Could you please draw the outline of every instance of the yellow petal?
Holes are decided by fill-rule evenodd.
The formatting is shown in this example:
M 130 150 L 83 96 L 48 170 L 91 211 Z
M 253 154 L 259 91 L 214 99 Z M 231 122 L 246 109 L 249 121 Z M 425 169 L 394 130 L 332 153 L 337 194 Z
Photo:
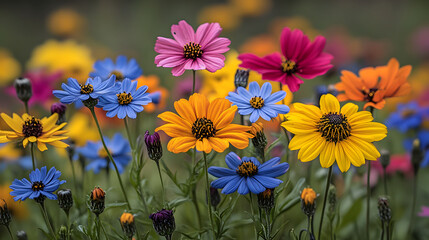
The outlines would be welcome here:
M 342 173 L 343 172 L 347 172 L 350 167 L 350 161 L 345 154 L 343 147 L 341 142 L 338 142 L 335 146 L 334 150 L 335 154 L 336 161 L 338 166 Z
M 331 142 L 327 142 L 325 147 L 322 151 L 320 155 L 320 163 L 323 168 L 329 168 L 335 161 L 335 153 L 334 151 L 335 147 L 335 143 Z
M 191 123 L 194 123 L 196 120 L 196 115 L 194 110 L 189 101 L 185 99 L 179 99 L 181 100 L 177 101 L 174 103 L 174 107 L 179 115 L 183 118 L 187 120 Z
M 357 112 L 358 110 L 358 106 L 356 104 L 350 103 L 348 103 L 344 105 L 341 109 L 341 113 L 345 115 L 347 117 L 348 117 Z
M 180 137 L 176 138 L 172 138 L 169 142 L 167 146 L 167 149 L 172 152 L 174 153 L 187 152 L 189 149 L 194 147 L 197 140 L 193 137 Z
M 324 94 L 326 95 L 322 95 L 320 99 L 320 108 L 323 114 L 324 113 L 328 113 L 332 112 L 333 113 L 337 112 L 337 114 L 340 110 L 340 106 L 339 102 L 337 98 L 331 94 Z
M 19 122 L 13 120 L 11 117 L 4 113 L 1 113 L 1 116 L 6 123 L 10 128 L 16 132 L 22 133 L 22 128 L 23 128 L 22 124 L 19 124 Z
M 39 141 L 38 140 L 37 145 L 38 149 L 43 152 L 43 151 L 47 150 L 47 148 L 46 144 Z
M 48 132 L 49 131 L 53 128 L 54 128 L 58 119 L 58 115 L 59 114 L 55 113 L 50 116 L 51 117 L 41 119 L 41 121 L 43 128 L 44 132 Z
M 28 140 L 28 141 L 32 142 L 36 142 L 37 140 L 38 139 L 34 136 L 31 136 L 27 138 Z
M 198 93 L 194 93 L 189 99 L 189 101 L 191 105 L 195 111 L 197 118 L 200 118 L 207 117 L 207 111 L 210 104 L 207 98 L 203 95 Z
M 309 144 L 309 141 L 318 137 L 320 137 L 320 134 L 316 133 L 318 134 L 305 134 L 295 135 L 291 140 L 288 147 L 289 147 L 290 150 L 297 150 L 301 148 L 307 144 Z
M 345 153 L 349 159 L 352 164 L 357 167 L 359 167 L 364 164 L 365 164 L 365 159 L 362 153 L 359 149 L 360 148 L 356 147 L 351 141 L 348 141 L 346 140 L 342 142 L 342 145 Z

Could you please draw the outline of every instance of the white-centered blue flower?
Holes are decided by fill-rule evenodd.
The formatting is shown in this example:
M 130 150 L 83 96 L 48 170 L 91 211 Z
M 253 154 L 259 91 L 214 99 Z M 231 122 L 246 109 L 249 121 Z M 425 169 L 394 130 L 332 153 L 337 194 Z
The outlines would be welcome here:
M 249 84 L 249 90 L 244 89 L 246 88 L 240 87 L 237 89 L 237 93 L 231 91 L 226 98 L 234 105 L 238 106 L 238 111 L 240 115 L 250 115 L 250 121 L 253 123 L 257 121 L 260 117 L 268 121 L 278 116 L 278 114 L 285 114 L 289 112 L 289 107 L 283 104 L 276 104 L 284 99 L 286 95 L 286 91 L 279 91 L 272 94 L 272 87 L 270 83 L 264 83 L 260 89 L 258 82 L 253 82 Z

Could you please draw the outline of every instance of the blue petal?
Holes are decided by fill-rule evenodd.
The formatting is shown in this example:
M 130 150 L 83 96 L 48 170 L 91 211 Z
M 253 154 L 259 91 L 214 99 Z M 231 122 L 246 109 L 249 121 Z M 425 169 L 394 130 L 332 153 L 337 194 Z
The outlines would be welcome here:
M 260 183 L 255 179 L 252 177 L 248 177 L 247 180 L 247 185 L 249 189 L 252 193 L 258 194 L 266 190 L 266 188 Z
M 259 175 L 259 173 L 253 177 L 266 188 L 274 188 L 279 186 L 283 181 L 279 180 L 279 179 L 263 176 Z
M 267 82 L 266 83 L 265 82 L 261 88 L 259 96 L 265 101 L 265 99 L 267 99 L 270 95 L 272 91 L 272 88 L 271 83 Z
M 244 177 L 243 179 L 242 177 L 243 181 L 242 180 L 237 190 L 238 193 L 242 195 L 245 195 L 249 193 L 249 189 L 247 185 L 247 182 Z
M 231 152 L 226 155 L 225 160 L 226 163 L 229 168 L 234 170 L 238 168 L 238 166 L 242 163 L 240 158 L 236 153 L 232 152 Z
M 222 191 L 223 194 L 229 194 L 235 192 L 242 182 L 245 181 L 243 177 L 239 177 L 238 180 L 234 179 L 225 185 L 225 186 Z
M 216 177 L 222 177 L 227 176 L 236 175 L 236 174 L 235 170 L 233 170 L 225 168 L 212 166 L 213 167 L 209 167 L 208 172 L 212 175 Z
M 240 176 L 236 175 L 234 176 L 230 176 L 222 177 L 211 182 L 211 185 L 212 187 L 220 189 L 225 187 L 228 183 L 233 181 L 238 182 L 238 181 L 240 178 Z

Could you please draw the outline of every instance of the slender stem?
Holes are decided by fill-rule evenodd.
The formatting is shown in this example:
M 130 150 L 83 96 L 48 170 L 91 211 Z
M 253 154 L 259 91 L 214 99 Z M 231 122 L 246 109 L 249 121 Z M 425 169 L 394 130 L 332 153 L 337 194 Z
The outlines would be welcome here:
M 381 238 L 379 239 L 383 240 L 384 238 L 384 233 L 385 229 L 384 225 L 384 221 L 380 222 L 382 223 L 382 227 Z
M 310 224 L 311 230 L 310 234 L 312 235 L 310 236 L 313 236 L 312 240 L 313 238 L 314 240 L 314 216 L 315 215 L 311 216 Z
M 245 125 L 244 116 L 242 115 L 240 115 L 240 123 L 241 125 Z
M 196 70 L 192 70 L 193 72 L 193 83 L 192 94 L 196 93 L 195 92 L 196 84 Z
M 66 213 L 67 219 L 67 239 L 70 239 L 71 231 L 71 224 L 69 214 L 69 212 Z
M 76 176 L 75 169 L 73 161 L 72 156 L 69 156 L 69 159 L 72 170 L 73 180 L 74 191 L 77 195 L 78 189 Z M 79 210 L 80 206 L 80 201 L 76 201 L 77 207 Z M 75 198 L 78 199 L 80 198 Z M 68 217 L 68 214 L 67 215 Z
M 48 229 L 54 240 L 55 238 L 56 240 L 56 236 L 55 231 L 54 231 L 50 221 L 44 205 L 44 202 L 42 202 L 41 204 L 40 202 L 41 211 Z
M 271 230 L 270 215 L 269 210 L 265 208 L 266 221 L 267 225 L 266 230 L 267 228 L 267 236 L 268 238 L 266 239 L 271 240 Z
M 138 189 L 139 193 L 138 195 L 143 203 L 146 213 L 149 213 L 149 210 L 145 199 L 143 193 L 141 184 L 139 181 Z
M 386 233 L 387 240 L 390 240 L 390 222 L 387 222 L 386 227 L 386 232 L 387 234 Z
M 129 128 L 128 123 L 128 117 L 125 117 L 124 119 L 124 123 L 126 130 L 126 131 L 130 145 L 131 148 L 133 153 L 133 158 L 134 156 L 134 151 L 135 153 L 134 145 L 134 141 L 133 143 Z
M 386 196 L 388 195 L 387 180 L 386 170 L 387 169 L 383 168 L 383 172 L 384 186 L 384 191 Z
M 327 199 L 328 192 L 330 184 L 330 181 L 332 173 L 332 165 L 329 169 L 328 175 L 327 178 L 325 191 L 323 205 L 322 209 L 322 213 L 320 222 L 319 226 L 318 239 L 321 239 L 321 235 L 322 231 L 323 221 L 325 210 Z
M 370 177 L 371 165 L 371 161 L 368 161 L 367 172 L 367 203 L 366 220 L 366 231 L 367 239 L 370 239 L 370 232 L 369 234 L 370 228 L 370 200 L 371 194 Z
M 412 187 L 412 195 L 413 193 L 412 200 L 412 204 L 411 211 L 410 222 L 407 233 L 408 233 L 407 236 L 411 238 L 410 239 L 412 238 L 412 234 L 414 225 L 415 213 L 416 200 L 417 194 L 417 173 L 416 173 L 413 178 Z
M 6 225 L 6 227 L 10 236 L 11 239 L 13 240 L 14 238 L 10 229 L 10 226 L 8 225 Z
M 163 206 L 165 202 L 165 190 L 162 176 L 160 168 L 159 162 L 161 159 L 158 161 L 156 161 L 156 163 L 158 170 L 159 175 L 162 187 L 162 196 Z
M 32 160 L 33 170 L 36 170 L 37 167 L 35 158 L 34 147 L 34 143 L 30 143 L 30 151 Z
M 130 203 L 126 194 L 125 188 L 124 188 L 120 174 L 115 161 L 114 160 L 110 152 L 105 143 L 101 129 L 95 113 L 94 108 L 90 108 L 91 113 L 96 123 L 101 140 L 104 148 L 107 154 L 110 161 L 113 165 L 114 166 L 117 177 L 122 191 L 126 202 L 129 210 L 131 207 Z
M 25 101 L 24 103 L 25 111 L 28 115 L 29 113 L 28 101 Z
M 197 200 L 196 195 L 196 190 L 195 187 L 192 191 L 192 197 L 191 195 L 193 203 L 194 204 L 197 215 L 197 216 L 199 227 L 203 226 L 202 225 L 201 215 Z
M 214 227 L 214 225 L 212 215 L 211 200 L 210 189 L 210 185 L 208 177 L 208 166 L 207 159 L 207 155 L 203 150 L 203 154 L 205 165 L 205 171 L 206 187 L 206 191 L 208 202 L 208 212 L 211 226 L 213 233 L 213 234 L 215 237 L 216 238 Z
M 100 224 L 101 226 L 100 222 L 99 215 L 96 216 L 96 222 L 95 220 L 96 226 L 96 231 L 98 240 L 99 239 L 101 239 L 100 234 Z
M 254 205 L 253 202 L 252 194 L 253 193 L 249 192 L 250 203 L 250 207 L 252 216 L 253 219 L 255 216 L 253 206 Z M 253 226 L 254 224 L 255 238 L 256 239 L 260 238 L 258 236 L 258 232 L 256 226 L 256 222 L 255 220 Z

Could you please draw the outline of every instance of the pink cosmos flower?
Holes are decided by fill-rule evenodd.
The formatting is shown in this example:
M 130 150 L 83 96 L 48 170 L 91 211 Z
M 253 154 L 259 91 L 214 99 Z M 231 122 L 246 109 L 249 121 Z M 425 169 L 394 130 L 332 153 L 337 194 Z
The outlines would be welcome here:
M 193 29 L 186 21 L 182 20 L 178 25 L 172 25 L 171 30 L 174 39 L 170 39 L 162 37 L 158 37 L 154 48 L 157 53 L 159 53 L 155 58 L 155 63 L 159 67 L 163 67 L 172 68 L 172 74 L 175 76 L 179 76 L 183 74 L 185 70 L 201 70 L 206 69 L 211 72 L 215 72 L 224 67 L 225 56 L 222 54 L 229 50 L 230 40 L 226 38 L 219 38 L 222 29 L 218 23 L 205 23 L 199 26 L 195 33 Z
M 324 74 L 331 68 L 334 66 L 330 64 L 333 55 L 323 52 L 322 52 L 325 46 L 326 39 L 321 36 L 317 36 L 315 40 L 311 43 L 308 37 L 300 30 L 296 29 L 292 31 L 288 28 L 284 28 L 281 35 L 281 48 L 283 56 L 279 53 L 274 53 L 261 58 L 252 54 L 240 54 L 238 58 L 242 61 L 241 67 L 250 69 L 262 74 L 263 79 L 279 82 L 287 85 L 292 92 L 296 92 L 303 82 L 298 76 L 307 79 L 311 79 Z
M 411 158 L 409 154 L 399 154 L 395 155 L 392 155 L 390 159 L 390 163 L 387 167 L 386 170 L 386 174 L 389 175 L 393 175 L 399 172 L 403 174 L 407 177 L 412 177 L 413 175 L 413 169 L 411 161 Z M 381 161 L 376 161 L 372 162 L 373 170 L 374 168 L 381 177 L 383 174 L 383 168 L 380 162 Z
M 421 207 L 421 211 L 418 215 L 421 217 L 429 217 L 429 207 L 423 206 Z

